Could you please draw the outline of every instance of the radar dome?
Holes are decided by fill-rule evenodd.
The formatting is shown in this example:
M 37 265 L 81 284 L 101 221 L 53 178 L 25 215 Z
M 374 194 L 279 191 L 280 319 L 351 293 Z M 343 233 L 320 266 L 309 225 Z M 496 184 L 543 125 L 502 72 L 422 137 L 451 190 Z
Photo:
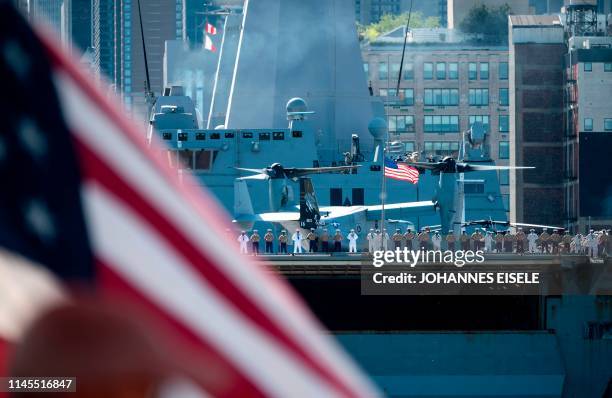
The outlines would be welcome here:
M 286 107 L 287 113 L 302 112 L 306 112 L 308 111 L 308 107 L 304 99 L 297 97 L 290 99 L 287 103 Z
M 374 139 L 383 139 L 387 132 L 387 123 L 383 118 L 377 117 L 371 120 L 368 125 L 368 129 L 370 133 Z

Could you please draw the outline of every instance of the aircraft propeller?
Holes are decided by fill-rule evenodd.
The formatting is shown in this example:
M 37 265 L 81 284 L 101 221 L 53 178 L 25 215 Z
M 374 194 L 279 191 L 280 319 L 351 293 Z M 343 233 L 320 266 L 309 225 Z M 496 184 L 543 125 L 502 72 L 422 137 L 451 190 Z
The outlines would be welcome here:
M 521 223 L 514 223 L 507 221 L 498 221 L 488 219 L 490 220 L 472 220 L 464 222 L 455 222 L 455 224 L 459 224 L 462 226 L 468 226 L 479 225 L 488 228 L 492 228 L 495 230 L 495 226 L 512 227 L 516 228 L 519 227 L 544 228 L 555 230 L 556 229 L 561 231 L 565 228 L 554 226 L 544 225 Z
M 261 169 L 241 168 L 235 167 L 236 170 L 251 172 L 256 174 L 242 177 L 238 179 L 257 179 L 262 180 L 286 178 L 294 180 L 294 181 L 301 177 L 313 174 L 344 172 L 356 169 L 360 165 L 309 168 L 285 167 L 278 163 L 274 163 L 268 167 Z
M 453 158 L 449 156 L 438 162 L 427 162 L 405 161 L 404 163 L 421 170 L 432 170 L 433 172 L 456 173 L 461 173 L 478 171 L 525 169 L 533 169 L 536 167 L 522 166 L 509 166 L 487 165 L 483 165 L 460 162 L 458 162 Z

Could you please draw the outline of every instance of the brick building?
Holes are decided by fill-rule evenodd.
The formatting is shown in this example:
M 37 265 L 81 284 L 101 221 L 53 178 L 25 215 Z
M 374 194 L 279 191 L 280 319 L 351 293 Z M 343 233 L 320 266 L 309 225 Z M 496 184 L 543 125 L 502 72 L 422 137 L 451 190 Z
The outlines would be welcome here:
M 482 121 L 489 130 L 490 156 L 500 165 L 508 164 L 509 152 L 509 126 L 508 49 L 504 46 L 479 46 L 470 44 L 468 38 L 456 30 L 442 29 L 415 29 L 410 32 L 402 75 L 399 95 L 395 92 L 399 70 L 404 29 L 399 28 L 370 43 L 366 43 L 362 48 L 364 68 L 372 94 L 381 98 L 385 104 L 391 140 L 403 142 L 406 151 L 419 151 L 423 156 L 436 155 L 456 155 L 459 147 L 460 133 L 467 130 L 474 121 Z M 505 171 L 499 175 L 503 199 L 507 206 L 509 197 L 509 174 Z
M 564 40 L 564 33 L 559 16 L 547 15 L 538 16 L 522 15 L 509 17 L 510 29 L 509 37 L 510 51 L 509 85 L 510 93 L 510 165 L 536 166 L 536 170 L 516 171 L 510 173 L 510 220 L 516 222 L 526 222 L 553 225 L 565 224 L 564 177 L 564 124 L 563 101 L 563 58 L 567 50 Z

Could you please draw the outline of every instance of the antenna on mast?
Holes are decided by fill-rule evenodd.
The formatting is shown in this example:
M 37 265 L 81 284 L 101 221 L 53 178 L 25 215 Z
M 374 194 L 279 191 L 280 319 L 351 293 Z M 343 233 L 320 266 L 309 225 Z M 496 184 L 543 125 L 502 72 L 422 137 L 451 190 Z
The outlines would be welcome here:
M 147 55 L 144 33 L 140 0 L 137 0 L 138 6 L 138 10 L 140 29 L 142 42 L 144 61 L 146 79 L 145 84 L 145 101 L 147 108 L 147 117 L 149 120 L 155 98 L 155 94 L 152 92 L 151 88 L 149 71 Z

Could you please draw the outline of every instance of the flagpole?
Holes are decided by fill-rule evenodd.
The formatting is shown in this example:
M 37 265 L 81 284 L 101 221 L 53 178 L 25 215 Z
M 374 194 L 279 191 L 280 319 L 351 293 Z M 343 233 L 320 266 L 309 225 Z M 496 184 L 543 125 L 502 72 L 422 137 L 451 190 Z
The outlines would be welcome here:
M 386 173 L 385 169 L 386 151 L 388 146 L 389 132 L 387 127 L 387 129 L 382 150 L 382 172 L 381 195 L 381 250 L 383 250 L 386 231 L 385 224 L 385 210 L 386 188 Z M 399 92 L 400 88 L 407 41 L 407 36 L 410 22 L 413 3 L 413 0 L 411 0 L 408 13 L 408 17 L 405 29 L 402 53 L 396 87 L 396 95 L 399 99 Z M 390 88 L 390 72 L 392 71 L 389 55 L 387 64 L 388 66 L 387 103 L 384 107 L 385 118 L 388 126 L 388 112 Z M 418 197 L 418 186 L 417 188 L 417 199 Z

